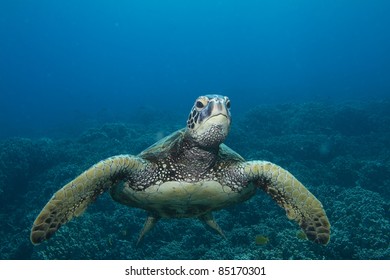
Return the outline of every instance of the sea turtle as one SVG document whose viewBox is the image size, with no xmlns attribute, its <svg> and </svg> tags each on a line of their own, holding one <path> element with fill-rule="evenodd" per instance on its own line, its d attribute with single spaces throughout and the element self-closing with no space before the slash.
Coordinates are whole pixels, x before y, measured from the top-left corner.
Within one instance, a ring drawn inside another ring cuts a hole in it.
<svg viewBox="0 0 390 280">
<path fill-rule="evenodd" d="M 330 237 L 330 224 L 320 201 L 291 174 L 277 165 L 266 161 L 246 161 L 238 154 L 222 143 L 228 134 L 231 122 L 230 101 L 228 97 L 219 95 L 205 95 L 196 99 L 188 118 L 186 128 L 177 131 L 159 141 L 136 156 L 130 155 L 118 155 L 99 162 L 77 177 L 55 193 L 37 217 L 33 224 L 30 237 L 33 244 L 38 244 L 52 236 L 61 226 L 80 214 L 99 196 L 106 191 L 110 191 L 112 198 L 121 204 L 146 210 L 148 214 L 145 224 L 139 235 L 137 244 L 142 238 L 156 223 L 161 218 L 185 218 L 196 217 L 224 237 L 223 232 L 212 216 L 212 212 L 249 199 L 255 195 L 257 189 L 261 189 L 271 196 L 286 212 L 288 218 L 296 221 L 304 231 L 308 239 L 320 244 L 327 244 Z"/>
</svg>

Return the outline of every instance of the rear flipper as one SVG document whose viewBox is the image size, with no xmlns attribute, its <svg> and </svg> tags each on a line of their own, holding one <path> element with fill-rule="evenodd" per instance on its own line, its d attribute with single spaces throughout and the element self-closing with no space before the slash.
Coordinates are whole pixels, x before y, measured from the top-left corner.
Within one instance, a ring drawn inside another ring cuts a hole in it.
<svg viewBox="0 0 390 280">
<path fill-rule="evenodd" d="M 151 214 L 150 214 L 145 222 L 144 226 L 139 235 L 139 237 L 136 244 L 138 247 L 139 242 L 142 240 L 146 233 L 148 233 L 155 225 L 160 219 L 161 218 L 155 215 Z"/>
<path fill-rule="evenodd" d="M 203 215 L 199 217 L 199 221 L 200 220 L 211 228 L 216 232 L 222 236 L 222 237 L 226 239 L 226 237 L 223 232 L 222 230 L 217 223 L 214 218 L 211 212 L 208 213 Z"/>
</svg>

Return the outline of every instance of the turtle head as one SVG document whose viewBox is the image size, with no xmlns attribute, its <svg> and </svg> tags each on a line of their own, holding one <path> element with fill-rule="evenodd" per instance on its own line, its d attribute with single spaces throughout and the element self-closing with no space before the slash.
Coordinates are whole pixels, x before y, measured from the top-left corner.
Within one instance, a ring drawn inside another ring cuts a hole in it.
<svg viewBox="0 0 390 280">
<path fill-rule="evenodd" d="M 196 144 L 202 147 L 208 147 L 219 146 L 225 139 L 229 132 L 231 120 L 230 107 L 230 101 L 228 97 L 219 95 L 208 95 L 204 96 L 201 96 L 197 98 L 187 120 L 187 132 Z"/>
</svg>

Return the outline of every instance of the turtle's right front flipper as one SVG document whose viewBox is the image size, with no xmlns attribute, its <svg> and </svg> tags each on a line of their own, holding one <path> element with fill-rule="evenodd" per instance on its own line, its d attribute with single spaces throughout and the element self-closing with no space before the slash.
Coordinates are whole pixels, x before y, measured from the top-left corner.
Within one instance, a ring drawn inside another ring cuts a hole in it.
<svg viewBox="0 0 390 280">
<path fill-rule="evenodd" d="M 121 181 L 127 179 L 131 179 L 132 176 L 145 168 L 145 161 L 137 157 L 126 155 L 119 155 L 99 162 L 57 191 L 45 206 L 35 220 L 31 232 L 30 239 L 33 244 L 38 244 L 50 238 L 61 226 L 69 221 L 74 217 L 81 215 L 90 203 L 94 201 L 97 197 Z"/>
</svg>

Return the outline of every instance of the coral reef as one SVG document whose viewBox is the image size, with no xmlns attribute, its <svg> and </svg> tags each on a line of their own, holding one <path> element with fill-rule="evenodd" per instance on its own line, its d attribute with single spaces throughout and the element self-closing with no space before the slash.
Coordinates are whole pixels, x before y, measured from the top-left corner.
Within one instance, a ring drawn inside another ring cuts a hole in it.
<svg viewBox="0 0 390 280">
<path fill-rule="evenodd" d="M 366 103 L 324 104 L 320 103 L 292 104 L 255 107 L 235 120 L 226 143 L 247 159 L 261 159 L 273 161 L 289 170 L 307 186 L 323 203 L 332 226 L 331 240 L 327 246 L 320 246 L 307 241 L 299 232 L 297 226 L 286 218 L 285 213 L 266 195 L 260 191 L 252 200 L 215 212 L 215 216 L 226 236 L 226 240 L 207 229 L 196 219 L 161 220 L 136 248 L 136 242 L 146 216 L 144 211 L 117 204 L 105 193 L 83 215 L 60 229 L 52 239 L 38 246 L 33 246 L 29 240 L 30 228 L 38 212 L 56 190 L 94 163 L 109 156 L 126 153 L 137 154 L 157 140 L 185 124 L 185 119 L 166 118 L 163 122 L 156 118 L 148 118 L 147 123 L 105 123 L 86 129 L 80 136 L 67 139 L 42 138 L 38 139 L 14 138 L 0 141 L 0 235 L 0 259 L 390 259 L 390 130 L 390 102 L 374 102 Z"/>
</svg>

